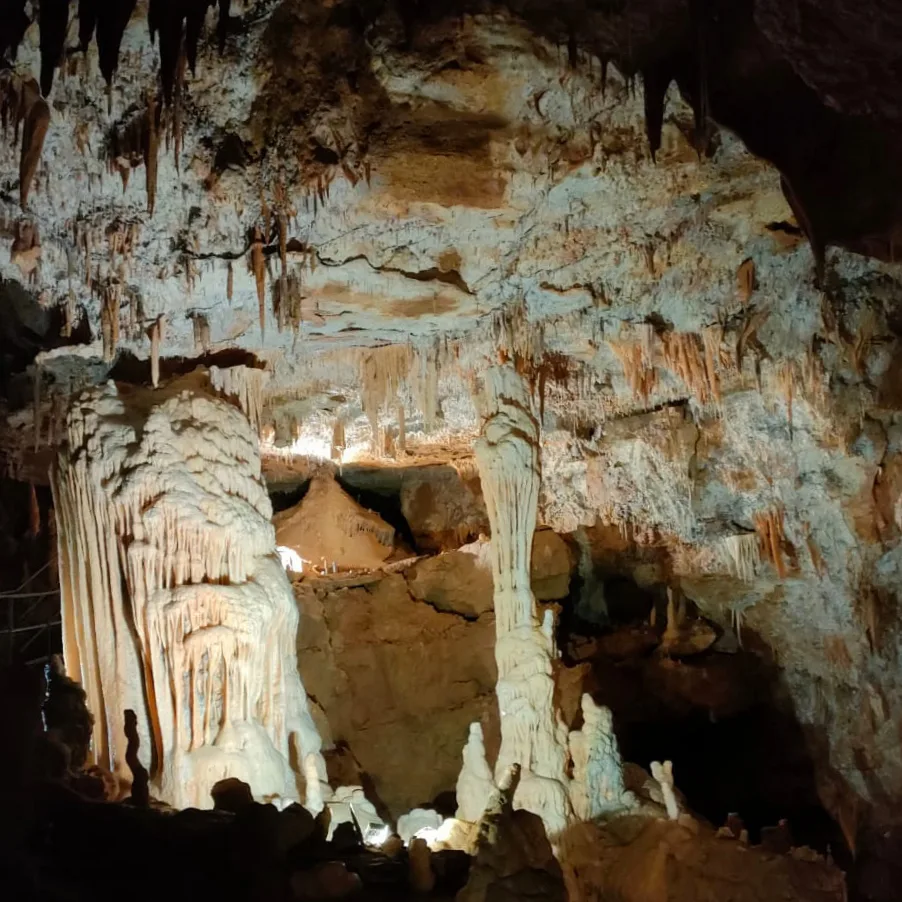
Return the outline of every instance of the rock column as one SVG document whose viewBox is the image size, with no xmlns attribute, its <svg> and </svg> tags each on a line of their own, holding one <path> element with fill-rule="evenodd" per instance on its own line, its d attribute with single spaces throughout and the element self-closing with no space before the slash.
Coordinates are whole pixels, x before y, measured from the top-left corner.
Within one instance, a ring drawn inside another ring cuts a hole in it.
<svg viewBox="0 0 902 902">
<path fill-rule="evenodd" d="M 319 809 L 325 774 L 320 742 L 296 668 L 297 610 L 290 585 L 276 553 L 270 502 L 263 483 L 256 437 L 246 417 L 234 406 L 212 396 L 201 375 L 160 391 L 120 390 L 112 383 L 79 396 L 67 416 L 68 438 L 53 473 L 59 551 L 65 657 L 69 672 L 81 680 L 96 720 L 93 739 L 94 757 L 128 780 L 127 740 L 121 724 L 125 710 L 134 710 L 143 766 L 151 773 L 151 791 L 175 806 L 211 807 L 210 789 L 220 779 L 234 776 L 248 783 L 257 797 L 298 798 L 297 776 L 289 761 L 306 774 L 308 804 Z"/>
<path fill-rule="evenodd" d="M 532 412 L 529 394 L 522 378 L 511 366 L 497 366 L 486 371 L 481 398 L 483 429 L 475 451 L 492 532 L 492 558 L 496 628 L 497 694 L 501 718 L 501 745 L 495 769 L 496 783 L 515 765 L 521 766 L 521 778 L 513 801 L 517 808 L 526 808 L 541 817 L 551 839 L 563 832 L 571 815 L 567 791 L 567 730 L 554 706 L 553 663 L 557 657 L 553 636 L 553 621 L 549 611 L 541 622 L 530 582 L 531 548 L 536 522 L 541 475 L 539 456 L 539 425 Z"/>
</svg>

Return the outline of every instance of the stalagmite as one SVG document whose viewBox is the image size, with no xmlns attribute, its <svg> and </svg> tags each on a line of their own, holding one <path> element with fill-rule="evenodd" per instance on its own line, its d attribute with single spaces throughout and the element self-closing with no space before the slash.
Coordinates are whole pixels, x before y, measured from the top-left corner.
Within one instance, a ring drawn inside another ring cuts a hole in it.
<svg viewBox="0 0 902 902">
<path fill-rule="evenodd" d="M 270 502 L 261 478 L 257 439 L 243 414 L 231 404 L 209 395 L 203 377 L 192 376 L 153 393 L 136 391 L 121 395 L 114 384 L 82 394 L 69 410 L 67 444 L 61 449 L 52 480 L 58 527 L 64 645 L 68 669 L 78 673 L 96 719 L 92 746 L 97 760 L 128 780 L 127 741 L 120 724 L 123 710 L 135 711 L 142 763 L 151 773 L 151 790 L 175 806 L 211 807 L 210 788 L 219 780 L 233 776 L 249 784 L 257 797 L 298 798 L 298 780 L 288 761 L 303 762 L 309 804 L 320 806 L 326 777 L 320 742 L 297 671 L 295 647 L 298 615 L 292 592 L 276 553 Z"/>
<path fill-rule="evenodd" d="M 468 740 L 463 750 L 463 765 L 456 786 L 456 795 L 458 807 L 456 815 L 458 819 L 471 823 L 478 822 L 485 810 L 492 795 L 497 788 L 490 768 L 487 762 L 482 727 L 477 723 L 470 724 Z"/>
<path fill-rule="evenodd" d="M 527 385 L 512 366 L 497 366 L 486 371 L 481 402 L 484 421 L 482 437 L 476 442 L 475 451 L 492 532 L 492 558 L 496 628 L 497 693 L 501 719 L 501 744 L 495 770 L 498 780 L 514 765 L 520 765 L 521 777 L 514 799 L 516 808 L 525 808 L 541 817 L 552 840 L 563 832 L 572 814 L 567 792 L 567 730 L 554 706 L 553 660 L 557 657 L 550 611 L 540 622 L 530 579 L 531 546 L 536 523 L 540 479 L 538 423 L 532 412 Z"/>
<path fill-rule="evenodd" d="M 673 774 L 673 766 L 671 761 L 660 762 L 652 761 L 650 767 L 652 778 L 658 782 L 669 820 L 677 820 L 680 814 L 680 810 L 676 795 Z"/>
<path fill-rule="evenodd" d="M 625 788 L 622 763 L 614 730 L 611 711 L 605 707 L 597 705 L 589 694 L 583 694 L 581 702 L 583 717 L 582 730 L 570 732 L 569 742 L 573 764 L 573 779 L 570 785 L 570 796 L 576 816 L 583 821 L 588 821 L 622 812 L 636 803 L 635 796 Z"/>
</svg>

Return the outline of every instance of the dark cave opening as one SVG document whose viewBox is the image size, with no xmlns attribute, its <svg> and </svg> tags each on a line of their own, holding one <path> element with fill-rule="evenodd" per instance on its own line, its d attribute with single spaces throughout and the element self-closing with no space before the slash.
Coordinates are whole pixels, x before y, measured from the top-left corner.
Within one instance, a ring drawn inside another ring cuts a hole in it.
<svg viewBox="0 0 902 902">
<path fill-rule="evenodd" d="M 831 854 L 840 867 L 849 870 L 853 860 L 841 828 L 825 810 L 818 796 L 815 774 L 816 744 L 797 720 L 781 684 L 779 671 L 767 660 L 765 644 L 754 634 L 743 632 L 743 648 L 724 630 L 708 650 L 682 658 L 670 658 L 659 648 L 666 621 L 667 596 L 663 586 L 641 587 L 625 573 L 598 571 L 591 578 L 603 588 L 608 618 L 606 627 L 580 617 L 576 603 L 588 580 L 577 578 L 559 621 L 559 642 L 569 665 L 588 660 L 592 667 L 587 686 L 596 702 L 612 709 L 621 757 L 648 770 L 651 761 L 673 761 L 675 782 L 691 810 L 719 828 L 731 813 L 740 815 L 753 845 L 767 840 L 769 829 L 787 820 L 793 843 Z M 687 603 L 691 617 L 699 617 L 692 604 Z"/>
</svg>

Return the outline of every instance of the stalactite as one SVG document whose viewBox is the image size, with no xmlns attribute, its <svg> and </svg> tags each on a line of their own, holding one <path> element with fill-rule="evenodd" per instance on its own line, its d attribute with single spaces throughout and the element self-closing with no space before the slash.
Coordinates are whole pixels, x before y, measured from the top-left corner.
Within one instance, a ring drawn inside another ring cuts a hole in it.
<svg viewBox="0 0 902 902">
<path fill-rule="evenodd" d="M 653 326 L 649 324 L 641 324 L 638 328 L 638 337 L 622 335 L 620 339 L 607 342 L 620 362 L 624 372 L 624 376 L 634 398 L 639 398 L 646 402 L 657 385 L 657 375 L 654 364 L 654 350 L 655 334 Z"/>
<path fill-rule="evenodd" d="M 663 120 L 666 95 L 673 76 L 668 68 L 661 66 L 656 66 L 645 69 L 642 73 L 644 88 L 644 107 L 646 134 L 652 159 L 656 163 L 656 156 L 661 146 Z"/>
<path fill-rule="evenodd" d="M 160 314 L 156 319 L 149 330 L 151 345 L 151 380 L 154 388 L 158 387 L 160 375 L 160 355 L 161 345 L 165 335 L 166 318 L 165 314 Z"/>
<path fill-rule="evenodd" d="M 53 85 L 55 71 L 62 59 L 69 19 L 70 0 L 43 0 L 39 5 L 39 23 L 41 66 L 40 84 L 42 93 L 45 97 L 49 95 Z"/>
<path fill-rule="evenodd" d="M 789 436 L 791 441 L 793 434 L 793 412 L 795 385 L 794 370 L 792 361 L 784 361 L 779 367 L 777 375 L 777 381 L 783 392 L 786 404 Z"/>
<path fill-rule="evenodd" d="M 755 288 L 756 270 L 754 260 L 749 258 L 742 262 L 737 271 L 737 290 L 741 304 L 747 304 L 751 298 Z"/>
<path fill-rule="evenodd" d="M 272 284 L 273 309 L 276 316 L 279 331 L 290 325 L 294 330 L 298 329 L 302 321 L 302 304 L 304 296 L 302 282 L 299 274 L 294 272 L 282 276 Z"/>
<path fill-rule="evenodd" d="M 195 354 L 199 356 L 206 353 L 210 350 L 211 342 L 210 328 L 208 318 L 203 314 L 195 311 L 192 315 L 193 331 Z"/>
<path fill-rule="evenodd" d="M 750 582 L 755 579 L 760 558 L 759 536 L 754 533 L 747 533 L 728 536 L 723 539 L 720 546 L 720 558 L 722 563 L 733 576 L 745 582 Z"/>
<path fill-rule="evenodd" d="M 371 424 L 375 445 L 380 412 L 394 405 L 400 387 L 409 374 L 411 363 L 411 349 L 404 345 L 389 345 L 382 347 L 365 350 L 360 359 L 360 375 L 362 407 Z"/>
<path fill-rule="evenodd" d="M 232 262 L 229 261 L 227 269 L 227 276 L 226 295 L 229 302 L 233 301 L 234 283 L 234 272 Z"/>
<path fill-rule="evenodd" d="M 33 449 L 36 454 L 40 448 L 41 430 L 41 402 L 43 375 L 40 365 L 35 364 L 33 367 L 32 377 L 33 381 Z"/>
<path fill-rule="evenodd" d="M 106 160 L 108 171 L 120 173 L 126 186 L 128 171 L 139 165 L 144 165 L 148 212 L 152 215 L 154 211 L 157 190 L 159 145 L 160 137 L 159 113 L 155 97 L 149 93 L 144 111 L 132 116 L 123 123 L 115 124 L 107 133 L 103 154 Z"/>
<path fill-rule="evenodd" d="M 103 360 L 108 363 L 112 362 L 115 357 L 120 335 L 120 298 L 119 289 L 114 286 L 105 286 L 101 300 L 101 324 L 103 347 Z"/>
<path fill-rule="evenodd" d="M 264 403 L 264 391 L 270 377 L 270 373 L 262 369 L 242 366 L 223 368 L 215 366 L 210 368 L 210 381 L 215 391 L 238 405 L 255 429 L 257 434 L 261 434 Z"/>
<path fill-rule="evenodd" d="M 293 753 L 305 765 L 308 804 L 322 807 L 325 766 L 296 665 L 297 607 L 276 553 L 271 508 L 261 476 L 257 442 L 244 416 L 232 405 L 206 395 L 191 377 L 152 395 L 120 395 L 114 384 L 83 394 L 68 416 L 68 440 L 51 475 L 58 529 L 64 648 L 68 667 L 79 675 L 95 718 L 93 742 L 97 759 L 125 777 L 140 738 L 140 766 L 150 768 L 154 794 L 177 807 L 210 807 L 212 784 L 230 775 L 249 783 L 256 796 L 297 797 L 296 778 L 288 763 Z M 136 727 L 125 735 L 119 727 L 122 710 L 135 711 Z"/>
<path fill-rule="evenodd" d="M 779 507 L 754 515 L 754 521 L 759 543 L 759 551 L 761 558 L 768 560 L 773 564 L 780 579 L 785 579 L 788 574 L 788 568 L 784 558 L 783 545 L 785 538 L 783 522 L 784 516 L 782 508 Z"/>
<path fill-rule="evenodd" d="M 259 321 L 261 338 L 265 337 L 266 309 L 265 281 L 266 275 L 266 267 L 265 256 L 263 248 L 264 238 L 259 228 L 255 227 L 251 237 L 251 247 L 249 257 L 249 270 L 253 273 L 257 290 Z"/>
<path fill-rule="evenodd" d="M 155 208 L 158 175 L 159 131 L 157 120 L 156 101 L 151 95 L 147 102 L 144 133 L 142 144 L 142 157 L 145 165 L 148 212 L 152 216 Z"/>
<path fill-rule="evenodd" d="M 121 44 L 126 28 L 137 5 L 137 0 L 116 0 L 112 3 L 105 4 L 100 0 L 79 0 L 78 14 L 79 18 L 79 40 L 82 51 L 87 51 L 89 45 L 96 32 L 100 70 L 107 84 L 111 83 L 117 69 Z"/>
<path fill-rule="evenodd" d="M 32 482 L 29 487 L 29 493 L 30 497 L 29 506 L 29 525 L 28 536 L 33 539 L 38 537 L 41 532 L 41 519 L 40 508 L 34 484 Z"/>
<path fill-rule="evenodd" d="M 23 131 L 19 173 L 20 187 L 20 207 L 25 209 L 41 156 L 44 143 L 50 122 L 50 110 L 46 101 L 41 97 L 36 97 L 28 107 Z"/>
<path fill-rule="evenodd" d="M 665 365 L 683 381 L 689 391 L 703 404 L 720 401 L 721 396 L 719 375 L 720 357 L 720 338 L 723 332 L 717 327 L 711 327 L 714 331 L 704 330 L 701 343 L 698 336 L 692 333 L 668 332 L 662 336 L 662 346 Z"/>
</svg>

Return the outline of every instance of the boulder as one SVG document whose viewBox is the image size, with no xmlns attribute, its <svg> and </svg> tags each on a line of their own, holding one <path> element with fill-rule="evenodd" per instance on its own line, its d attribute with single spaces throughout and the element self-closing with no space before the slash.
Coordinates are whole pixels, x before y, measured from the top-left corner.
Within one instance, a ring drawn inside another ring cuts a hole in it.
<svg viewBox="0 0 902 902">
<path fill-rule="evenodd" d="M 478 476 L 464 478 L 453 466 L 436 465 L 413 468 L 405 471 L 400 489 L 401 508 L 419 549 L 432 552 L 452 550 L 488 531 L 489 525 Z"/>
<path fill-rule="evenodd" d="M 462 546 L 458 549 L 419 561 L 408 571 L 407 578 L 411 593 L 417 598 L 427 602 L 438 610 L 456 613 L 466 617 L 477 617 L 493 608 L 493 583 L 491 567 L 491 541 L 481 537 L 476 541 Z M 534 535 L 531 574 L 533 591 L 539 601 L 557 600 L 568 596 L 573 560 L 567 543 L 551 530 L 539 530 Z"/>
</svg>

